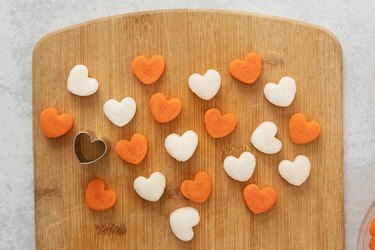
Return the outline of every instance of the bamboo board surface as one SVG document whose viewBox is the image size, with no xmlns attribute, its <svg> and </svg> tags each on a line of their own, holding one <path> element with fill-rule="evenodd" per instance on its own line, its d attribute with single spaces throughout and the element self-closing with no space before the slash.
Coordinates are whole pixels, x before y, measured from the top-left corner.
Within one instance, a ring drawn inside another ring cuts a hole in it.
<svg viewBox="0 0 375 250">
<path fill-rule="evenodd" d="M 140 13 L 110 17 L 78 25 L 49 34 L 36 45 L 33 55 L 33 119 L 36 243 L 38 249 L 344 249 L 343 161 L 342 96 L 342 54 L 340 45 L 333 35 L 318 27 L 289 20 L 251 14 L 216 11 L 177 10 Z M 112 149 L 108 155 L 93 165 L 81 166 L 75 158 L 72 145 L 75 134 L 83 130 L 93 130 L 98 137 L 106 137 L 111 141 Z M 40 128 L 39 115 L 48 105 L 72 114 L 75 119 L 74 127 L 69 133 L 59 139 L 47 139 Z M 84 191 L 88 181 L 95 177 L 102 177 L 109 187 L 117 192 L 117 202 L 111 210 L 96 212 L 85 208 Z M 169 133 L 181 134 L 191 128 L 199 134 L 199 145 L 193 157 L 185 163 L 179 163 L 170 157 L 164 148 L 164 140 Z M 166 70 L 158 82 L 150 86 L 142 85 L 131 72 L 131 60 L 138 55 L 150 56 L 155 54 L 163 55 L 166 60 Z M 199 225 L 194 228 L 195 236 L 191 242 L 181 242 L 173 234 L 169 225 L 169 213 L 181 206 L 193 206 L 199 211 L 201 218 Z M 249 183 L 275 187 L 278 196 L 276 205 L 265 214 L 254 215 L 245 206 L 242 196 L 243 188 Z M 321 123 L 322 132 L 318 140 L 306 145 L 294 145 L 289 138 L 288 123 L 291 114 L 302 111 L 310 119 L 316 119 Z M 240 83 L 231 77 L 228 70 L 230 61 L 252 51 L 258 53 L 264 63 L 259 80 L 251 86 Z M 192 178 L 198 170 L 205 170 L 212 176 L 214 184 L 212 195 L 205 204 L 194 204 L 180 195 L 179 186 L 184 179 Z M 160 90 L 168 96 L 181 98 L 183 107 L 180 116 L 168 124 L 158 124 L 152 119 L 148 105 L 150 96 Z M 216 97 L 209 101 L 202 101 L 189 90 L 187 80 L 192 72 L 202 73 L 211 68 L 218 70 L 222 77 L 222 86 Z M 221 139 L 212 139 L 205 130 L 203 119 L 205 111 L 215 106 L 222 111 L 235 113 L 238 120 L 237 129 L 230 135 Z M 267 120 L 273 121 L 279 128 L 277 136 L 283 143 L 283 149 L 275 155 L 265 155 L 250 145 L 250 135 L 258 124 Z M 149 152 L 141 164 L 136 166 L 125 163 L 116 155 L 114 147 L 119 139 L 129 139 L 136 131 L 145 134 L 149 142 Z M 296 80 L 298 93 L 289 108 L 278 108 L 269 103 L 263 95 L 263 87 L 268 82 L 276 82 L 287 74 Z M 229 178 L 223 170 L 223 159 L 229 155 L 239 156 L 243 150 L 249 150 L 256 156 L 257 164 L 253 177 L 246 183 L 239 183 Z M 132 96 L 137 101 L 137 113 L 131 123 L 121 128 L 114 126 L 104 115 L 102 110 L 104 102 L 111 98 L 121 99 L 126 96 Z M 292 160 L 299 153 L 309 157 L 312 163 L 311 176 L 301 187 L 294 187 L 282 179 L 277 170 L 278 163 L 284 159 Z M 148 176 L 155 171 L 161 171 L 167 178 L 167 189 L 159 202 L 153 203 L 142 200 L 132 189 L 134 179 L 139 175 Z M 67 92 L 66 82 L 70 71 L 77 63 L 88 66 L 90 77 L 96 78 L 100 85 L 97 93 L 88 97 L 79 97 Z"/>
</svg>

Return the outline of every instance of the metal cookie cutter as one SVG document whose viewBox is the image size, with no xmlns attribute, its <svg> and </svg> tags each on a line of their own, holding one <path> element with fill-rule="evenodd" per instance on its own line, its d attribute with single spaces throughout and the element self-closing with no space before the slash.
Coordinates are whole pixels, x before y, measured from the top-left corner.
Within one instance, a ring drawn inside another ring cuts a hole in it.
<svg viewBox="0 0 375 250">
<path fill-rule="evenodd" d="M 108 139 L 104 138 L 96 138 L 96 136 L 94 132 L 90 131 L 82 131 L 77 133 L 74 139 L 73 144 L 73 149 L 76 156 L 80 164 L 85 165 L 97 162 L 99 160 L 105 156 L 110 150 L 111 146 L 110 147 L 110 142 Z M 87 159 L 82 152 L 82 140 L 81 140 L 84 136 L 88 136 L 92 145 L 89 147 L 93 147 L 95 143 L 99 146 L 95 146 L 100 150 L 100 153 L 93 159 Z"/>
</svg>

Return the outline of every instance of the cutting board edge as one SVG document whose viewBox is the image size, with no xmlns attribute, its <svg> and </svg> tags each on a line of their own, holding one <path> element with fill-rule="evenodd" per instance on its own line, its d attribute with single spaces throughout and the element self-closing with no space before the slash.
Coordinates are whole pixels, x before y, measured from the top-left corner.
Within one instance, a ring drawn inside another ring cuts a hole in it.
<svg viewBox="0 0 375 250">
<path fill-rule="evenodd" d="M 183 12 L 208 13 L 217 13 L 256 17 L 278 21 L 285 22 L 300 26 L 317 30 L 325 34 L 332 39 L 339 50 L 339 54 L 341 55 L 341 62 L 342 60 L 342 47 L 339 40 L 334 33 L 327 29 L 319 25 L 313 24 L 298 20 L 295 20 L 283 17 L 269 15 L 250 12 L 236 11 L 231 10 L 209 9 L 165 9 L 163 10 L 154 10 L 134 12 L 121 14 L 100 18 L 95 19 L 61 28 L 54 31 L 48 33 L 41 37 L 36 43 L 33 49 L 32 56 L 34 63 L 34 57 L 38 48 L 47 40 L 53 36 L 66 31 L 74 29 L 97 22 L 106 21 L 113 18 L 137 16 L 153 14 L 158 14 L 178 12 L 183 13 Z"/>
</svg>

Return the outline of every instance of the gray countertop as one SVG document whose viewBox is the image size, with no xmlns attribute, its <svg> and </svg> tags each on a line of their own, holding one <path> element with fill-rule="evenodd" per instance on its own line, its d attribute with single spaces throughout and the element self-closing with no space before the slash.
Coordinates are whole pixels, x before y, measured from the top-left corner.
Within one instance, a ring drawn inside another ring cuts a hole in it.
<svg viewBox="0 0 375 250">
<path fill-rule="evenodd" d="M 283 0 L 271 0 L 267 1 L 251 0 L 236 1 L 194 0 L 184 1 L 168 0 L 163 1 L 147 0 L 108 1 L 85 0 L 46 1 L 40 0 L 1 0 L 0 5 L 0 29 L 1 33 L 0 44 L 0 129 L 0 151 L 3 155 L 0 159 L 0 249 L 34 249 L 33 163 L 32 144 L 32 103 L 31 61 L 32 49 L 36 42 L 45 34 L 60 28 L 92 19 L 113 15 L 138 11 L 158 9 L 192 8 L 236 10 L 280 16 L 312 23 L 325 27 L 337 36 L 343 48 L 344 66 L 344 98 L 345 200 L 346 249 L 355 249 L 360 225 L 365 212 L 375 199 L 375 54 L 375 1 L 365 0 L 317 0 L 313 1 Z"/>
</svg>

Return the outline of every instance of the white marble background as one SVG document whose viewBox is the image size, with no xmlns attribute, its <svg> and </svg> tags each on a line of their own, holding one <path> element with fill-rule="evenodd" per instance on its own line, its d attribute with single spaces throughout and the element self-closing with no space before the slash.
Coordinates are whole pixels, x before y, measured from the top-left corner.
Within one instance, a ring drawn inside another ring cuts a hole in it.
<svg viewBox="0 0 375 250">
<path fill-rule="evenodd" d="M 34 249 L 33 159 L 32 152 L 32 104 L 31 59 L 33 46 L 44 34 L 66 26 L 101 17 L 144 10 L 182 8 L 198 8 L 238 10 L 249 12 L 255 12 L 291 18 L 320 25 L 332 31 L 337 36 L 343 47 L 344 63 L 344 99 L 345 181 L 345 203 L 346 249 L 355 249 L 361 221 L 366 211 L 375 198 L 375 96 L 374 92 L 375 70 L 375 0 L 319 0 L 311 1 L 289 0 L 246 0 L 241 1 L 231 0 L 216 1 L 212 0 L 166 0 L 162 1 L 148 0 L 84 0 L 80 1 L 76 0 L 0 0 L 0 151 L 2 155 L 0 159 L 0 249 Z"/>
</svg>

